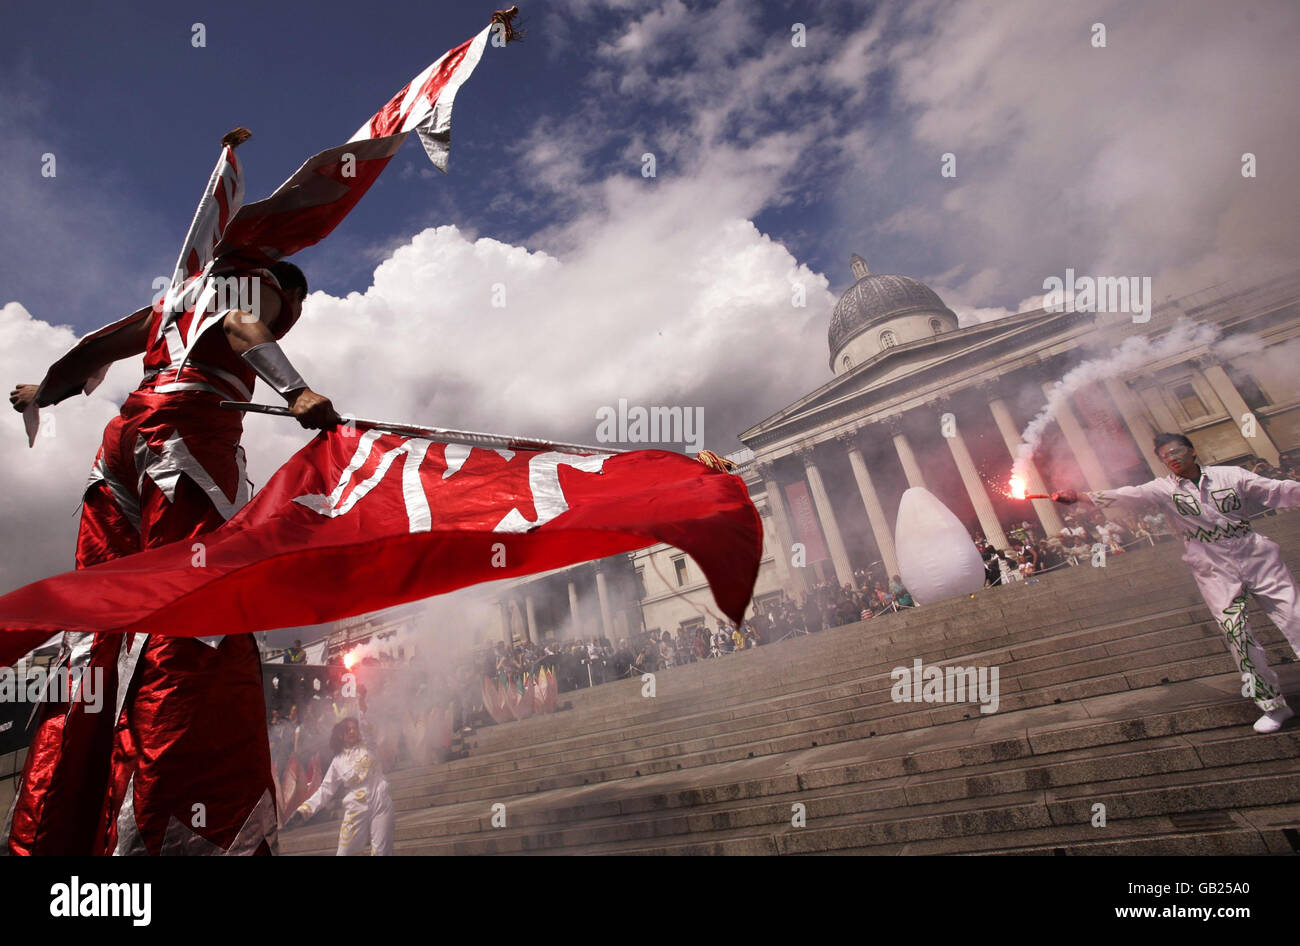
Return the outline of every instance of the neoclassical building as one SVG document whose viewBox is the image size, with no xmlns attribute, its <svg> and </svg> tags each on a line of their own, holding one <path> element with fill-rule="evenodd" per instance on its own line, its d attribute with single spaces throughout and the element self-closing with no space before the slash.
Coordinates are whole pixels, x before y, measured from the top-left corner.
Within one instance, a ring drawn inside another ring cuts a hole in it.
<svg viewBox="0 0 1300 946">
<path fill-rule="evenodd" d="M 1221 285 L 1155 306 L 1147 322 L 1135 323 L 1131 314 L 1033 311 L 965 327 L 932 289 L 906 275 L 872 274 L 861 256 L 850 259 L 854 281 L 837 303 L 828 326 L 829 380 L 738 434 L 746 448 L 732 455 L 764 520 L 764 555 L 754 597 L 757 605 L 784 592 L 796 596 L 823 579 L 851 585 L 859 568 L 898 574 L 893 532 L 899 499 L 908 486 L 924 486 L 942 500 L 972 531 L 1005 548 L 1008 529 L 1025 520 L 1054 535 L 1064 526 L 1052 501 L 1014 501 L 1005 492 L 1021 432 L 1046 403 L 1048 391 L 1067 371 L 1088 359 L 1102 358 L 1135 334 L 1161 339 L 1180 317 L 1216 326 L 1219 340 L 1125 373 L 1102 372 L 1074 392 L 1045 435 L 1028 480 L 1030 493 L 1065 487 L 1099 490 L 1167 474 L 1151 449 L 1154 431 L 1186 433 L 1205 463 L 1279 462 L 1280 455 L 1300 449 L 1300 272 L 1254 286 Z M 665 630 L 715 621 L 720 617 L 699 567 L 681 551 L 663 546 L 517 580 L 500 595 L 497 627 L 483 631 L 488 638 L 607 637 L 614 642 L 639 628 Z"/>
<path fill-rule="evenodd" d="M 879 563 L 889 575 L 897 574 L 893 516 L 903 489 L 919 485 L 933 492 L 976 533 L 1005 548 L 1007 527 L 1030 517 L 1050 536 L 1064 527 L 1051 500 L 1017 501 L 1005 495 L 1013 457 L 1026 424 L 1045 405 L 1050 387 L 1084 359 L 1102 358 L 1135 333 L 1159 338 L 1181 317 L 1217 325 L 1221 342 L 1142 367 L 1137 373 L 1105 375 L 1079 389 L 1057 413 L 1028 476 L 1030 493 L 1065 487 L 1099 489 L 1139 482 L 1167 473 L 1151 448 L 1156 429 L 1187 433 L 1206 463 L 1235 463 L 1258 457 L 1276 465 L 1280 454 L 1300 447 L 1300 387 L 1287 369 L 1282 346 L 1300 338 L 1300 273 L 1246 290 L 1220 287 L 1158 306 L 1146 323 L 1134 323 L 1131 315 L 1033 311 L 963 327 L 934 291 L 907 276 L 873 274 L 856 254 L 851 263 L 855 282 L 840 298 L 829 324 L 830 381 L 738 435 L 751 450 L 760 486 L 750 489 L 783 550 L 801 542 L 808 551 L 809 568 L 785 568 L 790 556 L 773 557 L 783 587 L 796 591 L 823 577 L 852 584 L 854 570 Z"/>
</svg>

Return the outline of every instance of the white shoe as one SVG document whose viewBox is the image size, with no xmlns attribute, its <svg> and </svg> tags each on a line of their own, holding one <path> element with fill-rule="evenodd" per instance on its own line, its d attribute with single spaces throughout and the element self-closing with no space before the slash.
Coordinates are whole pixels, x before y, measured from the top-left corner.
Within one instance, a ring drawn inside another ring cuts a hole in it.
<svg viewBox="0 0 1300 946">
<path fill-rule="evenodd" d="M 1254 729 L 1257 733 L 1266 734 L 1277 732 L 1281 729 L 1285 722 L 1295 715 L 1294 711 L 1288 706 L 1284 706 L 1266 713 L 1255 722 Z"/>
</svg>

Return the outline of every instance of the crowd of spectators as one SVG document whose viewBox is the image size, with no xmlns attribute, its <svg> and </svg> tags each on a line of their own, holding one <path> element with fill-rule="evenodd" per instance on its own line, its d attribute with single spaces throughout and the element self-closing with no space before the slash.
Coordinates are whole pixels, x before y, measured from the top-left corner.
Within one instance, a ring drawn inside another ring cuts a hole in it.
<svg viewBox="0 0 1300 946">
<path fill-rule="evenodd" d="M 1300 481 L 1300 453 L 1288 454 L 1280 454 L 1279 464 L 1275 466 L 1262 459 L 1255 459 L 1245 464 L 1247 468 L 1258 475 L 1275 479 L 1287 479 Z"/>
</svg>

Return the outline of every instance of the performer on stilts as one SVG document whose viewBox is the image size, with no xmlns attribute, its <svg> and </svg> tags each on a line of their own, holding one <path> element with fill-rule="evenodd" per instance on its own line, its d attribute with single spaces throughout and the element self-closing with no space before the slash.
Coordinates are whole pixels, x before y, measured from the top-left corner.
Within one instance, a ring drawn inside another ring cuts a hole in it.
<svg viewBox="0 0 1300 946">
<path fill-rule="evenodd" d="M 377 756 L 362 742 L 361 726 L 355 718 L 347 718 L 336 725 L 331 734 L 330 745 L 334 756 L 319 788 L 290 815 L 285 824 L 286 829 L 298 819 L 308 820 L 343 792 L 343 819 L 340 828 L 337 857 L 370 853 L 376 856 L 388 856 L 393 854 L 394 813 L 388 784 Z"/>
<path fill-rule="evenodd" d="M 515 8 L 494 12 L 491 24 L 426 67 L 346 142 L 312 157 L 267 199 L 246 207 L 236 148 L 250 136 L 244 128 L 227 135 L 163 300 L 88 336 L 51 367 L 41 385 L 18 385 L 9 396 L 34 441 L 40 409 L 95 388 L 112 362 L 144 353 L 145 377 L 108 426 L 84 494 L 76 561 L 79 569 L 175 542 L 194 543 L 194 567 L 203 567 L 203 546 L 192 541 L 222 525 L 248 500 L 240 412 L 220 408 L 221 401 L 248 402 L 258 375 L 286 398 L 291 414 L 307 429 L 329 428 L 340 421 L 330 402 L 309 388 L 276 344 L 298 320 L 308 287 L 300 270 L 283 260 L 327 237 L 368 189 L 410 134 L 416 133 L 435 167 L 446 170 L 452 103 L 495 33 L 504 43 L 519 38 Z M 17 797 L 1 834 L 14 854 L 163 853 L 273 853 L 278 826 L 258 652 L 252 635 L 213 627 L 204 638 L 65 633 L 60 666 L 78 680 L 86 668 L 103 672 L 105 713 L 91 714 L 76 690 L 65 703 L 47 703 L 32 740 Z M 227 300 L 231 289 L 238 289 L 238 305 Z"/>
<path fill-rule="evenodd" d="M 274 847 L 277 825 L 258 649 L 251 633 L 226 636 L 216 627 L 206 640 L 177 637 L 123 639 L 123 635 L 67 634 L 60 658 L 68 667 L 102 667 L 107 696 L 102 714 L 92 715 L 82 700 L 48 704 L 31 743 L 5 840 L 13 854 L 197 853 L 224 850 L 267 853 Z M 241 445 L 242 414 L 219 408 L 221 400 L 248 398 L 259 375 L 281 395 L 304 428 L 328 428 L 339 420 L 329 400 L 311 391 L 277 344 L 299 319 L 308 284 L 298 267 L 283 261 L 267 267 L 218 263 L 187 282 L 184 290 L 85 338 L 50 368 L 41 385 L 17 385 L 9 397 L 18 412 L 54 405 L 91 386 L 112 362 L 144 353 L 144 378 L 107 427 L 84 493 L 76 556 L 78 569 L 177 541 L 192 541 L 227 521 L 250 497 Z M 219 309 L 216 287 L 238 287 L 249 308 Z M 223 139 L 225 166 L 239 173 L 232 149 L 249 136 L 241 130 Z"/>
<path fill-rule="evenodd" d="M 1273 733 L 1295 714 L 1285 701 L 1276 672 L 1268 664 L 1264 651 L 1252 635 L 1247 622 L 1247 593 L 1252 594 L 1300 657 L 1300 588 L 1281 558 L 1278 544 L 1253 531 L 1247 514 L 1251 505 L 1275 509 L 1300 507 L 1300 482 L 1265 478 L 1235 466 L 1200 466 L 1193 443 L 1181 434 L 1161 433 L 1154 438 L 1155 451 L 1172 475 L 1140 485 L 1078 494 L 1071 489 L 1052 493 L 1053 500 L 1068 504 L 1084 499 L 1103 509 L 1115 505 L 1128 509 L 1151 503 L 1162 508 L 1172 523 L 1182 522 L 1185 545 L 1183 561 L 1187 563 L 1206 603 L 1223 632 L 1239 668 L 1253 689 L 1254 701 L 1264 715 L 1253 725 L 1258 733 Z"/>
</svg>

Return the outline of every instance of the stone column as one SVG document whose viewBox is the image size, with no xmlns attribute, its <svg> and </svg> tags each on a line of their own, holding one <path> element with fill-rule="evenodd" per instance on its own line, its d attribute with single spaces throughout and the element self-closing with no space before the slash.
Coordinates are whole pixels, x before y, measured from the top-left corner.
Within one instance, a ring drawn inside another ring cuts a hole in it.
<svg viewBox="0 0 1300 946">
<path fill-rule="evenodd" d="M 605 574 L 602 566 L 597 564 L 596 577 L 601 616 L 601 636 L 608 638 L 612 641 L 616 640 L 610 635 L 614 633 Z"/>
<path fill-rule="evenodd" d="M 502 640 L 509 646 L 512 642 L 510 602 L 509 599 L 498 601 L 502 628 Z"/>
<path fill-rule="evenodd" d="M 780 583 L 785 590 L 793 590 L 794 581 L 788 556 L 792 545 L 791 530 L 786 514 L 780 485 L 776 482 L 772 464 L 759 464 L 758 473 L 764 484 L 766 495 L 764 505 L 768 513 L 764 533 L 764 541 L 773 554 Z"/>
<path fill-rule="evenodd" d="M 1119 411 L 1143 458 L 1155 476 L 1165 476 L 1168 471 L 1156 456 L 1153 447 L 1154 431 L 1142 413 L 1127 385 L 1117 379 L 1108 377 L 1104 381 L 1105 388 Z"/>
<path fill-rule="evenodd" d="M 1009 545 L 991 500 L 962 436 L 958 428 L 951 437 L 944 437 L 955 462 L 970 500 L 976 513 L 986 540 L 997 548 L 1005 548 Z"/>
<path fill-rule="evenodd" d="M 853 436 L 846 436 L 840 439 L 845 445 L 851 467 L 860 492 L 876 544 L 881 556 L 882 563 L 891 577 L 898 574 L 898 565 L 893 536 L 885 513 L 856 440 Z"/>
<path fill-rule="evenodd" d="M 1020 442 L 1020 435 L 1008 407 L 1001 397 L 990 393 L 989 406 L 995 421 L 1013 460 Z M 1052 500 L 1032 500 L 1033 507 L 1048 537 L 1057 535 L 1064 527 Z M 1032 460 L 1026 466 L 1027 492 L 1046 493 L 1047 490 Z M 1011 472 L 1008 468 L 1008 479 Z"/>
<path fill-rule="evenodd" d="M 761 554 L 762 559 L 771 555 L 780 585 L 787 588 L 792 584 L 790 572 L 791 566 L 786 557 L 783 546 L 777 537 L 771 509 L 760 510 L 760 516 L 763 521 L 763 550 Z"/>
<path fill-rule="evenodd" d="M 578 639 L 583 637 L 582 629 L 579 612 L 578 598 L 576 590 L 576 584 L 572 581 L 568 581 L 568 595 L 571 617 L 571 624 Z"/>
<path fill-rule="evenodd" d="M 917 487 L 926 488 L 923 474 L 901 425 L 901 419 L 897 419 L 886 425 L 892 435 L 893 442 L 904 471 L 909 487 Z"/>
<path fill-rule="evenodd" d="M 1060 400 L 1055 413 L 1055 417 L 1070 449 L 1074 454 L 1089 490 L 1102 490 L 1111 488 L 1110 478 L 1088 441 L 1086 433 L 1072 411 L 1068 397 Z M 1052 382 L 1042 382 L 1042 388 L 1045 394 L 1050 395 L 1054 386 Z"/>
<path fill-rule="evenodd" d="M 527 641 L 531 642 L 537 639 L 538 635 L 536 620 L 534 599 L 530 593 L 525 598 L 526 623 L 525 628 L 525 637 Z"/>
<path fill-rule="evenodd" d="M 1255 455 L 1274 466 L 1279 465 L 1280 457 L 1278 448 L 1265 431 L 1262 421 L 1256 416 L 1254 425 L 1255 435 L 1247 438 L 1242 431 L 1244 415 L 1254 413 L 1245 402 L 1221 364 L 1215 362 L 1203 365 L 1203 372 L 1207 380 L 1228 411 L 1232 423 Z"/>
<path fill-rule="evenodd" d="M 846 549 L 843 543 L 835 515 L 818 469 L 815 464 L 811 448 L 798 453 L 804 465 L 807 478 L 820 523 L 827 542 L 837 580 L 840 585 L 848 584 L 853 587 L 854 581 Z"/>
</svg>

